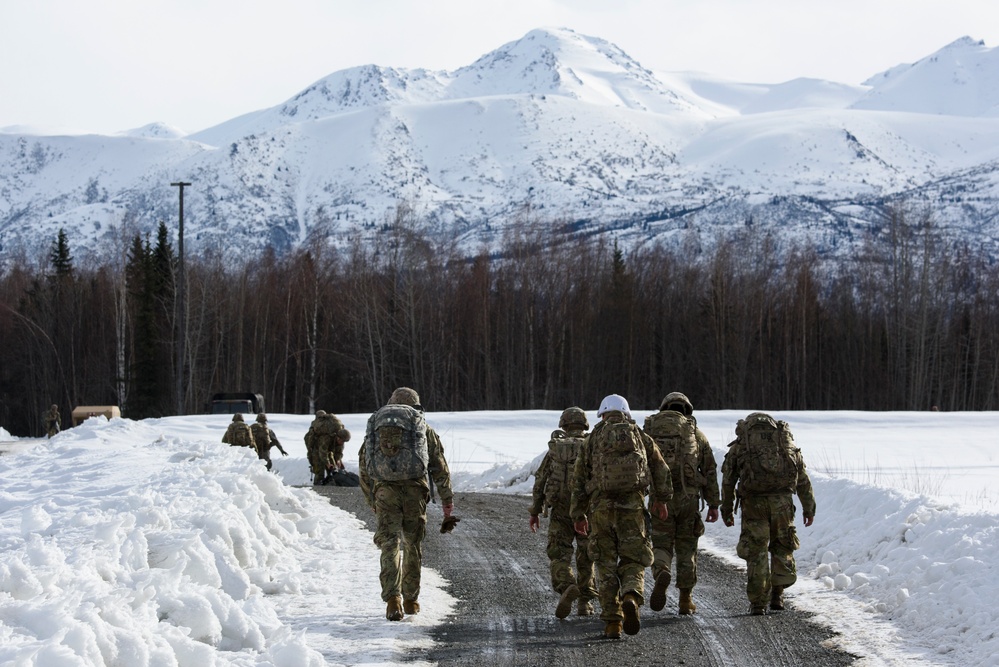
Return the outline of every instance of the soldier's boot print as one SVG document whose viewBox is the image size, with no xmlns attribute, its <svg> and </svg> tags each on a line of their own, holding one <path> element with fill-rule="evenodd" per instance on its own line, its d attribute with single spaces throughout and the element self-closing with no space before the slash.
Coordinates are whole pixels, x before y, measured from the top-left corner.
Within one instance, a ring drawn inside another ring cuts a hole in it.
<svg viewBox="0 0 999 667">
<path fill-rule="evenodd" d="M 696 610 L 696 606 L 692 599 L 692 589 L 688 588 L 680 589 L 679 610 L 679 615 L 687 615 L 694 614 Z"/>
<path fill-rule="evenodd" d="M 573 604 L 580 595 L 579 588 L 574 584 L 570 584 L 563 590 L 555 612 L 556 617 L 560 619 L 566 618 L 569 614 Z"/>
<path fill-rule="evenodd" d="M 404 614 L 402 606 L 402 600 L 401 596 L 393 596 L 387 601 L 386 612 L 386 618 L 390 621 L 399 621 L 404 618 Z"/>
<path fill-rule="evenodd" d="M 781 611 L 785 609 L 783 593 L 784 586 L 773 586 L 771 593 L 770 610 Z"/>
<path fill-rule="evenodd" d="M 420 610 L 420 606 L 417 600 L 404 600 L 403 605 L 403 609 L 406 615 L 414 615 L 419 614 Z"/>
<path fill-rule="evenodd" d="M 632 592 L 625 594 L 622 604 L 622 611 L 624 615 L 623 628 L 625 633 L 629 635 L 635 635 L 640 631 L 641 625 L 639 610 L 640 602 L 640 597 L 635 593 Z"/>
<path fill-rule="evenodd" d="M 608 621 L 605 626 L 604 632 L 604 636 L 609 639 L 620 639 L 622 631 L 622 623 L 619 621 Z"/>
<path fill-rule="evenodd" d="M 649 606 L 654 611 L 660 611 L 665 607 L 667 596 L 667 590 L 671 581 L 671 575 L 669 571 L 664 570 L 656 577 L 655 584 L 649 599 Z"/>
<path fill-rule="evenodd" d="M 578 616 L 592 616 L 595 612 L 595 608 L 593 603 L 591 600 L 587 600 L 579 599 L 578 602 L 578 611 L 577 609 Z"/>
</svg>

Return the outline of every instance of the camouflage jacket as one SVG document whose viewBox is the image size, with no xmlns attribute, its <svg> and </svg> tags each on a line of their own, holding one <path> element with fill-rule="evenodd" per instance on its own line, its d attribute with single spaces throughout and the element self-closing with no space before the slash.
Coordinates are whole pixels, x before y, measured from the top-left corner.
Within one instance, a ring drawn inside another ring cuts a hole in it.
<svg viewBox="0 0 999 667">
<path fill-rule="evenodd" d="M 744 497 L 751 494 L 745 493 L 739 484 L 739 478 L 741 466 L 740 457 L 745 455 L 741 442 L 737 439 L 730 444 L 722 465 L 722 489 L 721 512 L 723 518 L 731 518 L 734 514 L 735 502 L 737 497 Z M 797 481 L 794 490 L 788 489 L 785 494 L 798 494 L 804 517 L 815 517 L 816 503 L 812 486 L 800 450 L 796 450 L 795 455 L 797 470 Z"/>
<path fill-rule="evenodd" d="M 429 458 L 428 467 L 428 474 L 437 489 L 442 505 L 448 505 L 453 503 L 453 494 L 449 467 L 444 455 L 443 446 L 434 429 L 427 425 L 427 441 Z M 372 480 L 367 469 L 365 448 L 368 443 L 366 438 L 358 452 L 360 486 L 370 506 L 374 509 L 374 495 L 380 485 L 420 485 L 429 490 L 430 486 L 426 476 L 418 479 L 386 482 L 380 482 Z"/>
<path fill-rule="evenodd" d="M 547 506 L 554 506 L 553 499 L 546 498 L 546 489 L 552 470 L 552 461 L 551 452 L 546 452 L 535 474 L 535 480 L 532 491 L 532 503 L 529 509 L 530 515 L 540 515 Z M 582 430 L 568 430 L 565 434 L 571 437 L 585 437 L 586 433 Z M 568 514 L 570 508 L 568 506 L 558 508 L 563 514 Z"/>
</svg>

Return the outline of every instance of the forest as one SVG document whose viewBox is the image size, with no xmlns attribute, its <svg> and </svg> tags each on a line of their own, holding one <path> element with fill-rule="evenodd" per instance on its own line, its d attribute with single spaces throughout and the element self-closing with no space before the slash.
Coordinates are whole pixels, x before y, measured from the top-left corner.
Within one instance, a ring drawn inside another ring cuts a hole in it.
<svg viewBox="0 0 999 667">
<path fill-rule="evenodd" d="M 66 425 L 73 406 L 117 404 L 126 418 L 204 413 L 213 392 L 250 391 L 264 394 L 267 411 L 282 413 L 364 413 L 378 408 L 398 385 L 414 387 L 428 411 L 594 408 L 605 394 L 622 393 L 635 409 L 654 409 L 669 391 L 683 391 L 698 409 L 982 411 L 999 409 L 999 269 L 983 251 L 943 241 L 933 214 L 897 204 L 885 208 L 883 226 L 850 261 L 831 266 L 810 247 L 797 247 L 749 226 L 705 249 L 692 234 L 688 243 L 647 245 L 625 252 L 607 237 L 587 237 L 565 225 L 530 222 L 511 226 L 491 247 L 472 254 L 402 211 L 384 225 L 375 244 L 316 237 L 293 253 L 249 255 L 219 251 L 179 257 L 165 222 L 153 238 L 119 228 L 120 243 L 111 243 L 100 262 L 76 263 L 68 235 L 61 231 L 44 258 L 9 258 L 0 275 L 0 424 L 18 436 L 41 435 L 42 413 L 55 402 Z"/>
</svg>

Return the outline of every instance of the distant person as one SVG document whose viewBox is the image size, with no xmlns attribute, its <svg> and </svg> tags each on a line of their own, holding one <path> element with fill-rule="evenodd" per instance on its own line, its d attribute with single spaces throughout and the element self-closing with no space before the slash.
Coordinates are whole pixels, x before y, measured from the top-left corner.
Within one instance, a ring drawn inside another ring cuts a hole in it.
<svg viewBox="0 0 999 667">
<path fill-rule="evenodd" d="M 309 457 L 310 468 L 313 473 L 313 485 L 324 485 L 332 482 L 330 478 L 335 465 L 332 457 L 336 447 L 337 434 L 344 428 L 342 423 L 336 415 L 317 409 L 316 416 L 304 437 Z"/>
<path fill-rule="evenodd" d="M 348 471 L 343 463 L 343 453 L 345 444 L 351 440 L 351 432 L 345 428 L 341 428 L 336 435 L 334 439 L 334 449 L 331 456 L 333 464 L 327 478 L 327 484 L 331 484 L 335 486 L 352 487 L 358 487 L 360 483 L 358 474 Z"/>
<path fill-rule="evenodd" d="M 575 463 L 589 427 L 585 412 L 580 407 L 569 407 L 561 413 L 558 429 L 551 434 L 546 452 L 536 473 L 529 513 L 529 529 L 536 533 L 540 526 L 540 517 L 542 513 L 549 517 L 547 549 L 552 587 L 561 596 L 555 611 L 556 617 L 562 619 L 568 616 L 574 601 L 578 600 L 577 612 L 581 617 L 594 614 L 593 600 L 597 598 L 593 563 L 588 552 L 588 538 L 575 532 L 570 514 L 570 506 Z M 575 557 L 575 571 L 573 567 L 573 557 Z"/>
<path fill-rule="evenodd" d="M 242 413 L 235 413 L 222 438 L 222 442 L 234 446 L 247 447 L 256 451 L 255 441 L 250 427 L 244 421 Z"/>
<path fill-rule="evenodd" d="M 255 423 L 251 425 L 251 430 L 258 455 L 260 459 L 265 461 L 267 470 L 272 470 L 272 463 L 270 453 L 271 447 L 276 447 L 284 457 L 289 454 L 283 449 L 273 430 L 268 426 L 266 414 L 263 411 L 257 414 Z"/>
<path fill-rule="evenodd" d="M 605 622 L 604 637 L 620 639 L 622 629 L 628 635 L 638 634 L 641 628 L 639 609 L 643 603 L 645 569 L 653 564 L 653 553 L 646 522 L 645 494 L 650 494 L 650 511 L 664 522 L 668 517 L 667 503 L 673 495 L 670 473 L 654 441 L 642 431 L 632 419 L 628 402 L 621 395 L 611 394 L 603 399 L 597 413 L 601 420 L 587 436 L 576 460 L 570 513 L 577 533 L 590 539 L 589 549 L 597 570 L 601 618 Z"/>
<path fill-rule="evenodd" d="M 401 386 L 393 392 L 387 404 L 372 414 L 368 421 L 364 440 L 359 452 L 360 484 L 367 502 L 376 514 L 377 524 L 374 541 L 381 551 L 381 597 L 386 603 L 386 618 L 392 622 L 420 612 L 419 598 L 422 566 L 422 542 L 425 536 L 427 503 L 430 497 L 429 475 L 438 489 L 444 514 L 441 532 L 450 532 L 458 518 L 453 516 L 453 496 L 449 469 L 439 437 L 426 421 L 417 391 Z"/>
<path fill-rule="evenodd" d="M 737 439 L 730 444 L 723 463 L 721 516 L 726 526 L 734 526 L 734 508 L 741 505 L 741 532 L 736 554 L 747 561 L 747 591 L 752 615 L 764 615 L 769 610 L 779 611 L 784 609 L 783 591 L 796 582 L 796 565 L 793 553 L 800 545 L 794 525 L 795 507 L 792 496 L 797 493 L 802 507 L 804 527 L 812 526 L 817 506 L 800 450 L 796 447 L 788 424 L 762 412 L 754 412 L 738 422 L 736 429 Z"/>
<path fill-rule="evenodd" d="M 61 429 L 61 418 L 59 409 L 57 404 L 52 404 L 48 410 L 43 414 L 43 428 L 47 438 L 50 438 L 59 433 Z"/>
<path fill-rule="evenodd" d="M 697 582 L 697 547 L 699 538 L 706 530 L 700 515 L 700 504 L 705 502 L 708 508 L 705 520 L 710 523 L 718 520 L 720 503 L 716 461 L 707 438 L 697 426 L 691 401 L 681 392 L 672 392 L 665 396 L 659 407 L 659 412 L 649 415 L 645 420 L 643 430 L 655 440 L 671 472 L 674 494 L 667 504 L 668 518 L 664 521 L 653 515 L 651 522 L 651 535 L 655 559 L 652 568 L 655 583 L 649 602 L 650 608 L 655 611 L 663 610 L 666 602 L 667 589 L 671 580 L 671 566 L 675 554 L 676 560 L 676 586 L 680 593 L 678 611 L 680 615 L 691 615 L 697 610 L 692 598 L 692 591 Z"/>
</svg>

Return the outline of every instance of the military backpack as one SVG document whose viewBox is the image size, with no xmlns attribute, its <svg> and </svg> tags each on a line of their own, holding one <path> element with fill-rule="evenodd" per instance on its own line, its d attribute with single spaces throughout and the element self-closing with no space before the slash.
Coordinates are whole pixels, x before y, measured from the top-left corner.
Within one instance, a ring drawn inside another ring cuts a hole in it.
<svg viewBox="0 0 999 667">
<path fill-rule="evenodd" d="M 557 429 L 552 432 L 548 445 L 549 449 L 548 456 L 549 460 L 548 475 L 545 484 L 544 490 L 546 505 L 550 507 L 557 504 L 567 509 L 571 498 L 573 474 L 576 460 L 585 437 L 571 436 L 562 429 Z"/>
<path fill-rule="evenodd" d="M 266 425 L 259 423 L 255 423 L 250 426 L 254 441 L 258 452 L 268 452 L 271 447 L 271 441 L 268 427 Z"/>
<path fill-rule="evenodd" d="M 248 425 L 244 423 L 237 423 L 233 422 L 232 440 L 231 445 L 236 446 L 249 447 L 247 448 L 256 449 L 254 442 L 252 431 Z"/>
<path fill-rule="evenodd" d="M 375 481 L 395 481 L 419 479 L 428 475 L 429 455 L 426 421 L 422 412 L 408 405 L 400 404 L 389 404 L 376 411 L 368 420 L 365 439 L 365 454 L 368 473 Z"/>
<path fill-rule="evenodd" d="M 671 472 L 674 485 L 679 485 L 683 493 L 696 495 L 704 485 L 706 480 L 699 470 L 699 451 L 696 435 L 696 426 L 692 420 L 679 412 L 671 410 L 664 410 L 647 416 L 643 431 L 654 439 Z"/>
<path fill-rule="evenodd" d="M 590 434 L 590 445 L 592 472 L 591 479 L 587 484 L 587 490 L 591 493 L 599 491 L 611 496 L 627 494 L 636 491 L 644 491 L 649 485 L 650 477 L 645 445 L 641 431 L 635 423 L 629 420 L 622 421 L 607 421 L 599 423 Z"/>
<path fill-rule="evenodd" d="M 764 413 L 753 413 L 746 418 L 742 431 L 737 441 L 742 451 L 738 457 L 740 488 L 750 494 L 763 494 L 787 492 L 794 492 L 797 484 L 798 460 L 798 450 L 794 445 L 793 436 L 786 422 L 774 420 L 771 416 Z"/>
</svg>

